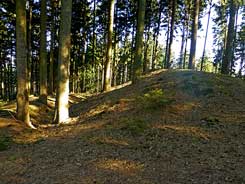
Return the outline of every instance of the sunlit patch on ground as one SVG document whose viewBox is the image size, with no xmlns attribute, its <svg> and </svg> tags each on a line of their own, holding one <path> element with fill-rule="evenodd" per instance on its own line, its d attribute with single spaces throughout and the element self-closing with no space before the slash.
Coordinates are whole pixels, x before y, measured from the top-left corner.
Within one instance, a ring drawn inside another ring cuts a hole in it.
<svg viewBox="0 0 245 184">
<path fill-rule="evenodd" d="M 33 183 L 44 183 L 43 178 L 47 178 L 48 183 L 77 183 L 81 184 L 118 183 L 140 184 L 181 183 L 244 183 L 244 161 L 245 155 L 244 138 L 244 125 L 245 119 L 244 110 L 245 90 L 244 81 L 237 82 L 237 79 L 190 71 L 168 71 L 164 72 L 158 71 L 145 76 L 135 85 L 130 85 L 108 92 L 87 97 L 83 94 L 71 94 L 70 99 L 70 106 L 71 122 L 59 125 L 52 124 L 53 113 L 55 98 L 49 98 L 49 106 L 43 106 L 36 97 L 30 97 L 30 108 L 32 119 L 38 126 L 38 130 L 30 130 L 20 123 L 9 124 L 10 115 L 0 127 L 0 136 L 3 129 L 9 129 L 18 125 L 24 129 L 20 129 L 10 136 L 14 143 L 5 150 L 0 152 L 0 183 L 16 183 L 20 184 Z M 151 91 L 155 92 L 147 95 L 147 100 L 154 103 L 148 109 L 144 108 L 142 103 L 136 100 L 138 96 L 142 96 Z M 15 102 L 0 105 L 1 110 L 7 113 L 6 109 L 10 108 L 11 112 L 15 112 Z M 155 103 L 159 98 L 175 100 L 159 108 Z M 23 163 L 20 158 L 29 158 Z M 200 93 L 193 93 L 192 89 Z M 215 90 L 204 90 L 211 88 Z"/>
<path fill-rule="evenodd" d="M 77 129 L 80 130 L 94 130 L 103 128 L 106 124 L 105 122 L 94 122 L 96 123 L 81 124 L 77 126 Z"/>
<path fill-rule="evenodd" d="M 174 110 L 177 112 L 175 113 L 181 112 L 193 110 L 193 109 L 198 107 L 201 105 L 196 102 L 187 102 L 183 104 L 179 103 L 174 105 L 172 105 L 172 110 Z"/>
<path fill-rule="evenodd" d="M 194 136 L 202 139 L 207 140 L 211 139 L 212 137 L 210 134 L 205 131 L 200 129 L 201 128 L 185 125 L 171 125 L 173 124 L 165 125 L 157 124 L 152 127 L 155 128 L 163 130 L 172 130 L 176 132 L 176 133 L 189 135 L 190 136 Z"/>
<path fill-rule="evenodd" d="M 91 142 L 99 144 L 105 144 L 119 146 L 129 146 L 129 143 L 128 142 L 124 140 L 116 139 L 112 137 L 100 136 L 102 137 L 94 137 L 90 139 Z"/>
<path fill-rule="evenodd" d="M 142 172 L 144 168 L 144 164 L 143 164 L 136 162 L 128 160 L 112 159 L 103 159 L 105 160 L 100 160 L 94 163 L 97 168 L 104 169 L 116 172 L 127 175 L 134 175 L 138 173 L 138 172 Z"/>
</svg>

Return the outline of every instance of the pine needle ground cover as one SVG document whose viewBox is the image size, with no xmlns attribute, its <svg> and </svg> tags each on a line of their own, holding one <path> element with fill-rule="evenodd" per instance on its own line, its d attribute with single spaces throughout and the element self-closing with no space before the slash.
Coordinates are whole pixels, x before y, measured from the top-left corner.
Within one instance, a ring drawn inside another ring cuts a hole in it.
<svg viewBox="0 0 245 184">
<path fill-rule="evenodd" d="M 72 123 L 67 125 L 55 126 L 51 124 L 52 111 L 54 104 L 54 99 L 50 97 L 48 106 L 42 106 L 35 98 L 31 101 L 30 106 L 32 120 L 39 129 L 35 131 L 31 131 L 16 123 L 1 124 L 0 131 L 2 136 L 0 140 L 0 184 L 15 183 L 21 184 L 32 183 L 76 183 L 80 184 L 105 183 L 157 184 L 168 183 L 225 183 L 245 183 L 245 85 L 244 81 L 235 78 L 199 72 L 187 71 L 159 71 L 143 77 L 137 85 L 129 85 L 122 88 L 105 93 L 91 96 L 80 94 L 70 95 L 70 114 L 72 118 Z M 1 111 L 14 109 L 14 105 L 10 103 L 1 105 Z M 11 116 L 6 113 L 5 118 L 11 118 Z"/>
</svg>

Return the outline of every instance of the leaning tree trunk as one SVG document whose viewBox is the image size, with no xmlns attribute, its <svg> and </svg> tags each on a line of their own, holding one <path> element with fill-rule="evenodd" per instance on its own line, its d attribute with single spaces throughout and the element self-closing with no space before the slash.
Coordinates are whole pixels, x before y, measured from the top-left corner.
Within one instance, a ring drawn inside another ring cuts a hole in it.
<svg viewBox="0 0 245 184">
<path fill-rule="evenodd" d="M 231 62 L 232 58 L 233 51 L 232 47 L 233 49 L 234 36 L 235 32 L 234 27 L 235 23 L 236 9 L 236 5 L 234 1 L 235 0 L 231 0 L 230 5 L 230 15 L 228 27 L 227 38 L 226 45 L 224 53 L 223 61 L 222 62 L 221 73 L 224 74 L 229 74 L 229 66 Z"/>
<path fill-rule="evenodd" d="M 71 38 L 70 34 L 71 28 L 72 3 L 72 0 L 62 0 L 61 3 L 61 20 L 60 27 L 59 44 L 59 48 L 58 69 L 58 78 L 57 82 L 56 99 L 56 109 L 54 121 L 57 123 L 61 123 L 66 121 L 69 117 L 69 74 L 70 56 Z"/>
<path fill-rule="evenodd" d="M 104 71 L 104 78 L 103 91 L 108 91 L 111 87 L 111 72 L 112 54 L 112 38 L 113 30 L 114 12 L 115 0 L 111 0 L 110 2 L 109 13 L 108 30 L 107 45 L 106 59 Z"/>
<path fill-rule="evenodd" d="M 205 56 L 206 44 L 208 33 L 210 18 L 212 6 L 212 0 L 211 0 L 210 5 L 209 11 L 208 14 L 208 20 L 206 30 L 205 38 L 203 52 L 201 62 L 201 70 L 200 68 L 201 72 L 203 70 L 204 60 Z"/>
<path fill-rule="evenodd" d="M 137 20 L 136 37 L 135 55 L 134 60 L 133 67 L 133 71 L 132 82 L 135 83 L 138 79 L 139 77 L 142 73 L 142 53 L 143 41 L 144 23 L 145 12 L 146 4 L 146 0 L 138 0 L 138 7 Z"/>
<path fill-rule="evenodd" d="M 196 46 L 197 34 L 198 26 L 199 10 L 200 4 L 200 0 L 195 0 L 194 4 L 193 17 L 192 27 L 191 38 L 191 40 L 190 55 L 189 60 L 188 69 L 194 69 L 195 67 L 195 62 Z"/>
<path fill-rule="evenodd" d="M 27 125 L 32 127 L 31 122 L 30 124 L 29 107 L 28 86 L 28 81 L 27 60 L 27 36 L 26 15 L 26 0 L 20 0 L 16 1 L 16 49 L 17 71 L 17 119 L 22 121 L 27 124 Z"/>
</svg>

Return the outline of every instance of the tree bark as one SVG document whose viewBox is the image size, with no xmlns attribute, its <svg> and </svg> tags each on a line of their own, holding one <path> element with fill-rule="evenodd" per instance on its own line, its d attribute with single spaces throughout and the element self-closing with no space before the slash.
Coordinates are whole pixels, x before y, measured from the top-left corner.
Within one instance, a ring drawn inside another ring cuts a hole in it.
<svg viewBox="0 0 245 184">
<path fill-rule="evenodd" d="M 158 14 L 157 27 L 156 32 L 154 34 L 154 39 L 153 37 L 154 45 L 153 49 L 152 62 L 152 70 L 156 69 L 155 68 L 156 61 L 158 49 L 158 39 L 160 31 L 161 22 L 162 12 L 162 6 L 160 0 L 159 2 L 159 7 Z"/>
<path fill-rule="evenodd" d="M 188 0 L 187 3 L 187 4 L 184 11 L 185 12 L 184 21 L 182 24 L 183 25 L 182 36 L 181 46 L 180 55 L 179 68 L 184 68 L 184 65 L 185 59 L 184 59 L 186 51 L 186 45 L 184 45 L 188 42 L 186 41 L 188 36 L 189 22 L 190 2 L 190 0 Z"/>
<path fill-rule="evenodd" d="M 148 69 L 149 60 L 148 59 L 148 50 L 149 46 L 150 34 L 150 26 L 146 26 L 148 27 L 146 30 L 145 36 L 144 49 L 144 53 L 143 68 L 143 73 L 147 73 Z M 152 64 L 152 68 L 154 68 L 153 66 L 153 62 Z"/>
<path fill-rule="evenodd" d="M 33 85 L 31 84 L 33 84 L 32 80 L 33 82 L 32 75 L 32 64 L 33 66 L 32 59 L 32 39 L 31 41 L 32 35 L 32 2 L 29 0 L 29 19 L 27 23 L 28 23 L 27 38 L 27 42 L 28 48 L 27 57 L 28 65 L 27 63 L 28 69 L 28 86 L 29 94 L 33 94 L 34 93 L 33 89 Z"/>
<path fill-rule="evenodd" d="M 71 28 L 72 3 L 72 0 L 62 0 L 61 3 L 61 20 L 60 27 L 59 44 L 59 48 L 58 69 L 58 78 L 57 82 L 56 99 L 56 109 L 54 121 L 57 123 L 61 123 L 66 121 L 69 117 L 69 74 L 70 56 L 71 38 L 70 34 Z"/>
<path fill-rule="evenodd" d="M 167 30 L 166 36 L 167 34 L 166 44 L 165 53 L 164 60 L 165 60 L 164 64 L 164 68 L 166 69 L 168 64 L 167 61 L 168 52 L 169 48 L 169 39 L 170 35 L 169 37 L 170 33 L 169 35 L 170 25 L 170 14 L 169 10 L 167 15 L 168 19 Z"/>
<path fill-rule="evenodd" d="M 28 81 L 27 60 L 27 36 L 26 15 L 26 0 L 20 0 L 16 1 L 16 49 L 17 71 L 17 119 L 24 122 L 25 123 L 29 126 L 30 126 L 29 105 L 28 88 Z"/>
<path fill-rule="evenodd" d="M 205 38 L 203 52 L 201 62 L 201 70 L 200 68 L 201 72 L 203 70 L 204 60 L 206 47 L 206 43 L 208 34 L 209 25 L 211 12 L 212 6 L 212 0 L 211 0 L 210 5 L 209 11 L 208 14 L 208 20 L 206 30 Z"/>
<path fill-rule="evenodd" d="M 53 69 L 54 63 L 54 52 L 55 34 L 56 30 L 55 29 L 55 7 L 54 3 L 56 2 L 52 1 L 51 2 L 51 32 L 50 49 L 50 58 L 49 62 L 50 60 L 49 67 L 49 86 L 48 90 L 49 89 L 48 93 L 51 95 L 53 94 L 54 90 L 54 79 L 53 74 L 54 76 L 53 72 L 54 68 Z"/>
<path fill-rule="evenodd" d="M 145 10 L 146 4 L 146 0 L 138 0 L 138 5 L 137 22 L 136 37 L 136 41 L 135 54 L 133 66 L 133 71 L 132 82 L 135 83 L 136 83 L 138 79 L 142 73 L 142 54 L 143 40 L 144 24 Z"/>
<path fill-rule="evenodd" d="M 172 13 L 171 16 L 171 23 L 170 34 L 169 43 L 167 55 L 167 65 L 166 63 L 167 68 L 170 68 L 171 62 L 171 58 L 172 46 L 174 34 L 175 17 L 176 7 L 176 0 L 172 0 L 171 13 Z"/>
<path fill-rule="evenodd" d="M 40 99 L 42 103 L 47 104 L 47 51 L 46 46 L 47 48 L 46 39 L 46 18 L 47 20 L 46 13 L 46 0 L 41 0 L 41 26 L 40 51 Z"/>
<path fill-rule="evenodd" d="M 112 38 L 113 30 L 114 12 L 115 0 L 110 0 L 109 9 L 109 14 L 108 29 L 107 46 L 106 58 L 104 76 L 104 80 L 103 91 L 108 91 L 111 87 L 111 73 L 112 55 Z"/>
<path fill-rule="evenodd" d="M 185 46 L 184 50 L 183 61 L 183 69 L 185 69 L 186 62 L 187 48 L 188 39 L 189 33 L 189 27 L 190 13 L 190 6 L 191 8 L 190 4 L 190 1 L 188 1 L 188 6 L 187 15 L 186 26 L 186 30 L 185 43 L 184 48 Z"/>
<path fill-rule="evenodd" d="M 232 50 L 232 55 L 230 67 L 231 74 L 235 72 L 234 71 L 233 69 L 235 64 L 235 58 L 234 54 L 235 55 L 234 53 L 236 48 L 236 44 L 237 38 L 236 39 L 237 34 L 235 33 L 237 33 L 238 23 L 239 7 L 238 5 L 236 8 L 235 23 L 234 38 Z"/>
<path fill-rule="evenodd" d="M 198 26 L 199 12 L 200 4 L 200 0 L 195 0 L 194 4 L 193 15 L 192 29 L 191 38 L 191 40 L 190 55 L 189 60 L 188 69 L 194 69 L 195 67 L 195 63 L 196 47 L 197 34 Z"/>
<path fill-rule="evenodd" d="M 235 21 L 236 9 L 236 5 L 234 1 L 235 0 L 231 0 L 230 5 L 230 15 L 228 27 L 226 46 L 225 45 L 224 57 L 222 62 L 221 73 L 224 74 L 229 74 L 229 66 L 231 62 L 232 58 L 233 46 L 235 30 L 234 29 Z"/>
</svg>

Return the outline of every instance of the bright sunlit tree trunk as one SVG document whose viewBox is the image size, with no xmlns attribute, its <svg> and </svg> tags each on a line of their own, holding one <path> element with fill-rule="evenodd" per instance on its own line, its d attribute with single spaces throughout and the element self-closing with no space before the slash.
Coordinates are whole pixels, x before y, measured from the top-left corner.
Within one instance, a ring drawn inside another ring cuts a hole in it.
<svg viewBox="0 0 245 184">
<path fill-rule="evenodd" d="M 16 51 L 17 73 L 17 119 L 26 123 L 29 127 L 34 128 L 30 122 L 29 107 L 28 85 L 28 80 L 27 59 L 27 34 L 26 13 L 26 0 L 20 0 L 16 1 Z"/>
<path fill-rule="evenodd" d="M 56 105 L 55 116 L 54 121 L 57 123 L 63 123 L 67 121 L 69 117 L 69 74 L 70 58 L 71 36 L 70 37 L 71 26 L 72 4 L 72 0 L 62 0 L 61 3 L 61 20 L 60 27 L 59 44 L 59 48 L 58 69 L 58 77 L 57 81 L 56 100 Z"/>
</svg>

